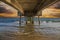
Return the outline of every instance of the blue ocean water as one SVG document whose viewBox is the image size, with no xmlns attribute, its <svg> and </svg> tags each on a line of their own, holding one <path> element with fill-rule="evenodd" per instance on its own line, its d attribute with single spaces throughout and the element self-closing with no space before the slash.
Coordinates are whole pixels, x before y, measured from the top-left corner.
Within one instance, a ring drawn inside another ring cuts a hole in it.
<svg viewBox="0 0 60 40">
<path fill-rule="evenodd" d="M 19 21 L 21 20 L 20 24 L 22 21 L 24 24 L 24 21 L 27 21 L 27 18 L 25 17 L 21 17 L 23 18 L 0 18 L 0 26 L 19 26 Z M 38 21 L 36 22 L 43 21 L 54 21 L 57 22 L 55 21 L 59 22 L 60 20 L 60 18 L 38 18 L 40 19 L 36 18 L 32 18 L 34 22 L 35 21 Z"/>
<path fill-rule="evenodd" d="M 19 18 L 0 18 L 0 27 L 3 26 L 19 26 Z"/>
<path fill-rule="evenodd" d="M 0 18 L 0 23 L 8 23 L 12 22 L 19 21 L 19 18 Z"/>
</svg>

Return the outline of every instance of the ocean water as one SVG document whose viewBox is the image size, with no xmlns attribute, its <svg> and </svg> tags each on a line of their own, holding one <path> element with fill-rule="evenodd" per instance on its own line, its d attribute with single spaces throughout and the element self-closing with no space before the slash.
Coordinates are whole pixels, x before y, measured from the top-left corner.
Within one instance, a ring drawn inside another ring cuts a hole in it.
<svg viewBox="0 0 60 40">
<path fill-rule="evenodd" d="M 3 26 L 19 26 L 19 18 L 0 18 L 0 27 Z"/>
<path fill-rule="evenodd" d="M 27 20 L 27 18 L 0 18 L 0 26 L 19 26 L 19 20 L 21 24 L 22 25 L 24 25 Z M 59 23 L 60 22 L 60 18 L 38 18 L 40 19 L 36 18 L 33 18 L 34 23 L 36 24 L 34 25 L 39 25 L 38 22 L 41 21 L 41 23 L 47 22 L 45 24 L 49 22 L 56 23 L 56 22 Z M 20 21 L 20 20 L 21 20 L 22 21 Z M 35 22 L 36 22 L 37 23 L 35 23 Z"/>
<path fill-rule="evenodd" d="M 38 18 L 33 18 L 34 24 L 33 28 L 34 26 L 34 31 L 38 33 L 38 34 L 42 33 L 42 34 L 47 36 L 50 35 L 56 36 L 55 35 L 59 36 L 60 34 L 60 21 L 59 23 L 60 19 L 60 18 L 40 18 L 39 20 L 41 20 L 40 23 L 41 24 L 39 24 Z M 10 35 L 10 32 L 15 33 L 19 33 L 20 35 L 20 28 L 18 28 L 19 26 L 19 20 L 21 20 L 21 26 L 25 26 L 27 18 L 20 18 L 22 19 L 18 18 L 0 18 L 0 36 L 1 34 L 4 38 L 4 33 L 6 37 L 6 33 L 9 32 Z M 48 22 L 47 23 L 47 21 L 48 21 Z"/>
</svg>

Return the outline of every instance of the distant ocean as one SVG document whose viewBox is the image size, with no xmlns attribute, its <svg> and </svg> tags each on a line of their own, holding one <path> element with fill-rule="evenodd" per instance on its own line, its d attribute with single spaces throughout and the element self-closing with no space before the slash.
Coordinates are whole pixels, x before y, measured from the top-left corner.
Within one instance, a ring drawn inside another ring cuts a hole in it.
<svg viewBox="0 0 60 40">
<path fill-rule="evenodd" d="M 19 26 L 19 18 L 0 18 L 0 27 L 3 26 Z"/>
<path fill-rule="evenodd" d="M 26 17 L 23 18 L 0 18 L 0 26 L 19 26 L 19 21 L 21 20 L 23 24 L 27 19 Z M 38 18 L 40 19 L 36 18 L 32 18 L 34 22 L 37 21 L 37 22 L 42 21 L 47 21 L 45 22 L 49 21 L 47 22 L 52 21 L 53 21 L 57 22 L 55 21 L 60 22 L 60 18 Z"/>
</svg>

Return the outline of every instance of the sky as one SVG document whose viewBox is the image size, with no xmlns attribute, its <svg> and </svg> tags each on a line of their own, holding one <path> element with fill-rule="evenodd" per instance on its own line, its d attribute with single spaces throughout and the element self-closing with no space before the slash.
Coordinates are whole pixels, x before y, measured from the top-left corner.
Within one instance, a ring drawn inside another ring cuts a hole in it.
<svg viewBox="0 0 60 40">
<path fill-rule="evenodd" d="M 42 17 L 53 18 L 60 18 L 60 1 L 50 6 L 42 11 Z"/>
<path fill-rule="evenodd" d="M 10 6 L 2 2 L 0 2 L 0 18 L 2 16 L 3 17 L 17 17 L 18 16 L 17 11 L 17 10 Z M 6 15 L 7 15 L 8 16 L 6 16 Z"/>
</svg>

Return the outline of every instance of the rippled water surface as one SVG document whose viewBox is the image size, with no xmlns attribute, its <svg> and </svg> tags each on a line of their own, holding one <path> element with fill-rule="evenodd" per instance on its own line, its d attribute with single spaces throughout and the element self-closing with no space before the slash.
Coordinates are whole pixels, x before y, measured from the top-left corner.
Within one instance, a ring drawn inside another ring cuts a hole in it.
<svg viewBox="0 0 60 40">
<path fill-rule="evenodd" d="M 23 37 L 21 32 L 20 32 L 21 31 L 19 26 L 19 19 L 16 20 L 15 18 L 14 19 L 10 19 L 10 20 L 5 18 L 4 20 L 1 18 L 1 20 L 0 20 L 0 38 L 1 40 L 28 40 L 28 38 L 30 38 L 31 40 L 33 40 L 33 39 L 31 39 L 30 37 L 32 36 L 29 37 L 29 36 L 27 36 L 25 34 L 28 34 L 28 33 L 25 33 Z M 60 39 L 60 22 L 52 22 L 52 21 L 46 22 L 46 21 L 41 21 L 40 25 L 38 21 L 34 21 L 34 25 L 33 28 L 35 32 L 34 33 L 36 36 L 40 35 L 40 37 L 41 37 L 42 34 L 42 39 L 41 40 L 46 39 L 47 40 L 49 39 L 49 40 L 51 39 L 51 40 L 59 40 Z M 26 26 L 25 23 L 26 21 L 24 21 L 21 23 L 21 26 L 25 27 Z M 40 39 L 38 36 L 38 40 Z M 27 39 L 25 39 L 25 36 Z M 35 38 L 34 40 L 36 40 Z M 38 33 L 36 34 L 36 33 Z M 23 29 L 24 30 L 24 29 Z M 31 34 L 32 35 L 32 34 Z M 23 38 L 24 38 L 24 39 Z"/>
</svg>

